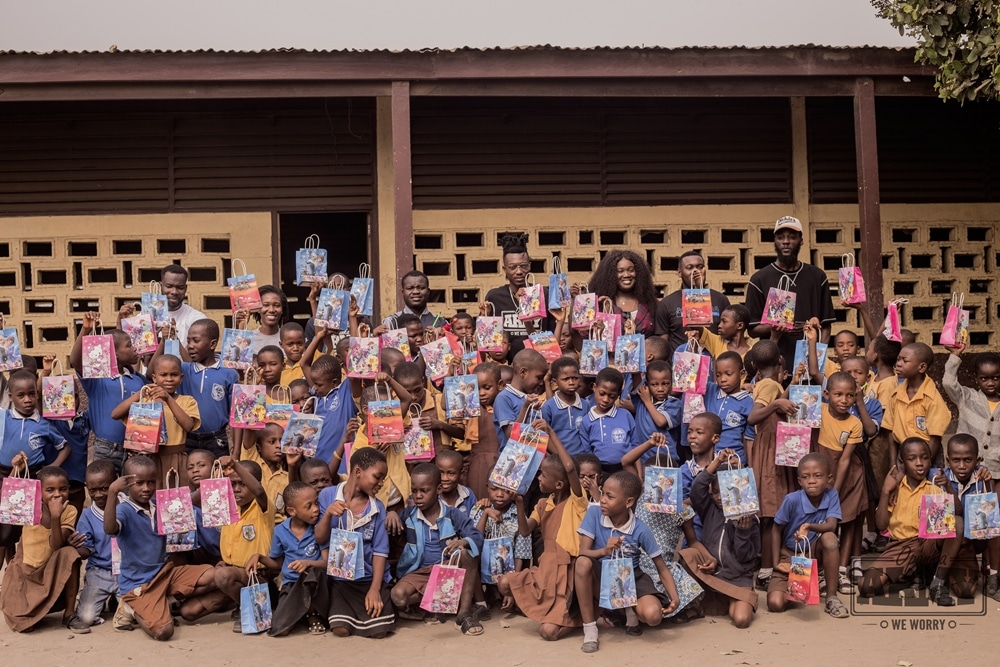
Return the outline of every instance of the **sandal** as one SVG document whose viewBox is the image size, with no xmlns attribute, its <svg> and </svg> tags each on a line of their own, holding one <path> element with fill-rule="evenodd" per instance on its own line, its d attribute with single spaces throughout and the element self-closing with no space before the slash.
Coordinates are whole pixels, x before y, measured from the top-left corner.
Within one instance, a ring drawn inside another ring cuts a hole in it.
<svg viewBox="0 0 1000 667">
<path fill-rule="evenodd" d="M 483 634 L 484 630 L 475 612 L 468 612 L 463 616 L 456 619 L 456 623 L 461 631 L 464 635 L 475 636 Z"/>
<path fill-rule="evenodd" d="M 825 606 L 825 612 L 835 618 L 846 618 L 850 615 L 844 604 L 837 597 L 832 597 L 827 599 Z"/>
<path fill-rule="evenodd" d="M 309 634 L 314 635 L 324 635 L 327 631 L 322 619 L 319 614 L 309 614 L 306 618 L 307 621 Z"/>
<path fill-rule="evenodd" d="M 677 624 L 684 624 L 694 620 L 699 619 L 704 617 L 704 613 L 699 606 L 697 607 L 687 607 L 679 613 L 669 618 L 672 623 Z"/>
<path fill-rule="evenodd" d="M 625 633 L 630 636 L 642 636 L 643 632 L 640 626 L 636 625 L 637 626 L 625 626 Z"/>
<path fill-rule="evenodd" d="M 847 574 L 843 572 L 839 574 L 838 583 L 838 592 L 841 594 L 848 595 L 854 592 L 854 586 Z"/>
<path fill-rule="evenodd" d="M 411 607 L 407 606 L 396 610 L 397 616 L 401 619 L 415 621 L 423 621 L 425 617 L 424 613 L 419 610 L 415 610 Z"/>
</svg>

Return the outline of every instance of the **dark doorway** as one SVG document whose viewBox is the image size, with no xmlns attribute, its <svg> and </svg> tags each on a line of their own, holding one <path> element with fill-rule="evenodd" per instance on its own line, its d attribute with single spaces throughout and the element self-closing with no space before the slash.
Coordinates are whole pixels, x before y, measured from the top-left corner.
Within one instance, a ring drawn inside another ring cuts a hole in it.
<svg viewBox="0 0 1000 667">
<path fill-rule="evenodd" d="M 328 274 L 342 272 L 350 278 L 356 277 L 360 263 L 370 263 L 368 257 L 368 224 L 369 214 L 365 212 L 345 213 L 299 213 L 279 214 L 278 228 L 280 249 L 281 289 L 288 295 L 291 317 L 304 325 L 311 315 L 307 298 L 310 288 L 296 285 L 295 266 L 296 251 L 303 246 L 306 238 L 312 234 L 317 234 L 320 239 L 320 247 L 328 250 Z"/>
</svg>

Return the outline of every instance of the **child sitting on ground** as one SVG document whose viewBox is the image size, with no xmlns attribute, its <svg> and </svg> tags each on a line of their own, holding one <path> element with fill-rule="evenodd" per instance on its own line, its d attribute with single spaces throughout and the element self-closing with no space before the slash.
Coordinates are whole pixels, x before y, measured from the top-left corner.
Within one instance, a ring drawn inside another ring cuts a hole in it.
<svg viewBox="0 0 1000 667">
<path fill-rule="evenodd" d="M 107 460 L 97 460 L 88 465 L 86 471 L 86 485 L 92 504 L 83 511 L 76 526 L 76 534 L 83 537 L 83 542 L 77 549 L 80 557 L 87 560 L 84 585 L 80 595 L 76 613 L 87 625 L 96 625 L 103 622 L 101 615 L 111 597 L 119 598 L 118 576 L 113 572 L 111 538 L 104 532 L 104 515 L 110 486 L 117 477 L 113 463 Z"/>
</svg>

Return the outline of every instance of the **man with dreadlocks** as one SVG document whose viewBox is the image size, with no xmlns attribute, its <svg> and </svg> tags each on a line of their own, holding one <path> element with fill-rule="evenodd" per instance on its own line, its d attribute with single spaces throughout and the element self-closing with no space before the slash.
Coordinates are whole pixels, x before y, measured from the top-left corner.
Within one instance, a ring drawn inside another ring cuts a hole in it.
<svg viewBox="0 0 1000 667">
<path fill-rule="evenodd" d="M 637 253 L 627 250 L 612 250 L 605 256 L 594 273 L 589 284 L 589 289 L 600 297 L 610 298 L 614 306 L 614 312 L 621 314 L 623 326 L 626 320 L 633 320 L 635 324 L 635 332 L 649 337 L 654 334 L 654 314 L 656 310 L 657 298 L 649 266 Z"/>
<path fill-rule="evenodd" d="M 524 349 L 524 341 L 529 333 L 525 323 L 518 319 L 517 310 L 517 293 L 526 286 L 526 279 L 531 270 L 531 262 L 527 249 L 527 233 L 510 233 L 502 236 L 500 242 L 502 249 L 502 268 L 507 284 L 490 290 L 486 296 L 486 302 L 492 305 L 494 314 L 503 318 L 504 328 L 509 337 L 510 345 L 507 361 L 511 362 L 517 353 Z M 533 331 L 554 330 L 554 323 L 551 316 L 541 320 L 533 321 Z M 540 277 L 547 282 L 547 276 Z"/>
</svg>

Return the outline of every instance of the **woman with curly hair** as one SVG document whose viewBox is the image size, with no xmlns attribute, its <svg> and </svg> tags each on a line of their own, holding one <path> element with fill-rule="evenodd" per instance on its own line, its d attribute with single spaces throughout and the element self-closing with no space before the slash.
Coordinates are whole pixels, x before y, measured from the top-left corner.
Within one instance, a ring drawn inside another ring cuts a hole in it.
<svg viewBox="0 0 1000 667">
<path fill-rule="evenodd" d="M 621 314 L 623 322 L 631 318 L 635 323 L 635 331 L 648 337 L 654 333 L 654 314 L 656 309 L 657 299 L 650 269 L 646 261 L 634 252 L 627 250 L 612 250 L 604 257 L 594 273 L 589 283 L 589 289 L 600 297 L 608 297 L 614 305 L 614 312 Z"/>
<path fill-rule="evenodd" d="M 263 347 L 269 345 L 280 346 L 280 338 L 279 331 L 281 327 L 288 319 L 289 307 L 286 295 L 277 287 L 270 285 L 264 285 L 259 288 L 262 306 L 259 311 L 253 313 L 253 317 L 259 324 L 259 328 L 254 332 L 252 349 L 254 356 Z M 235 324 L 238 328 L 243 326 L 246 316 L 245 311 L 239 311 L 234 318 Z"/>
</svg>

